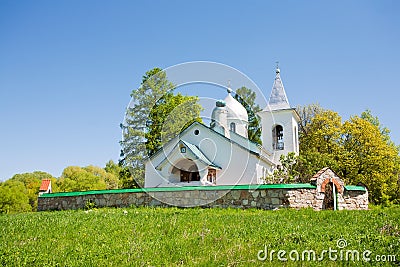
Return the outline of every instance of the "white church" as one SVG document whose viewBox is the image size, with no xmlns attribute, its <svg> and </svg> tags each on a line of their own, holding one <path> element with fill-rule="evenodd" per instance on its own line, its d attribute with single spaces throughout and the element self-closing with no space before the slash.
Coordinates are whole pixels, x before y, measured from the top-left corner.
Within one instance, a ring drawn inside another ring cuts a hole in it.
<svg viewBox="0 0 400 267">
<path fill-rule="evenodd" d="M 145 187 L 203 186 L 224 185 L 257 184 L 263 183 L 265 177 L 273 172 L 280 164 L 279 160 L 281 155 L 285 155 L 290 152 L 299 153 L 298 133 L 299 116 L 294 108 L 290 107 L 280 75 L 280 71 L 278 67 L 267 106 L 257 114 L 261 118 L 262 134 L 262 146 L 252 142 L 248 138 L 247 128 L 248 124 L 248 115 L 246 109 L 236 100 L 232 96 L 230 87 L 225 99 L 217 101 L 212 113 L 210 126 L 195 122 L 166 144 L 160 150 L 147 160 L 145 167 Z"/>
</svg>

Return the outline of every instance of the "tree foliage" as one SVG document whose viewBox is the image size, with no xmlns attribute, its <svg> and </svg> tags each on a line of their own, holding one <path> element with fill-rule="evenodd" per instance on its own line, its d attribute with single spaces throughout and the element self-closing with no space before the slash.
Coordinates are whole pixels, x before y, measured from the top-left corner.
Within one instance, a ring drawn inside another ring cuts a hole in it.
<svg viewBox="0 0 400 267">
<path fill-rule="evenodd" d="M 184 96 L 179 93 L 174 95 L 175 85 L 168 80 L 165 72 L 159 68 L 155 68 L 145 73 L 143 77 L 141 86 L 137 89 L 133 90 L 131 94 L 132 99 L 131 106 L 127 108 L 124 124 L 120 124 L 123 131 L 123 139 L 121 142 L 122 151 L 121 155 L 122 157 L 121 162 L 123 166 L 127 166 L 138 183 L 143 186 L 144 178 L 144 160 L 156 152 L 161 146 L 179 133 L 182 129 L 195 120 L 200 121 L 200 112 L 202 108 L 198 103 L 198 97 L 188 96 Z"/>
<path fill-rule="evenodd" d="M 53 192 L 57 192 L 59 190 L 58 189 L 55 182 L 56 182 L 56 178 L 54 177 L 50 174 L 45 172 L 39 171 L 34 171 L 36 172 L 28 173 L 16 174 L 9 180 L 11 181 L 15 181 L 22 182 L 26 190 L 26 194 L 28 197 L 30 206 L 31 206 L 32 211 L 36 211 L 37 209 L 37 201 L 39 190 L 42 180 L 43 179 L 50 179 L 52 182 Z"/>
<path fill-rule="evenodd" d="M 107 171 L 102 168 L 94 166 L 88 166 L 83 168 L 76 166 L 69 166 L 63 170 L 61 177 L 57 180 L 57 185 L 62 192 L 83 191 L 94 190 L 117 189 L 119 181 L 117 176 L 111 173 L 105 172 Z"/>
<path fill-rule="evenodd" d="M 298 158 L 295 154 L 294 152 L 291 152 L 286 155 L 281 155 L 280 160 L 281 165 L 275 170 L 274 170 L 273 174 L 266 177 L 265 182 L 266 183 L 290 183 L 297 182 L 300 174 L 297 169 L 297 164 Z"/>
<path fill-rule="evenodd" d="M 368 121 L 357 116 L 355 116 L 343 124 L 343 144 L 344 152 L 342 155 L 340 163 L 340 172 L 343 178 L 347 181 L 356 184 L 360 182 L 364 184 L 368 187 L 372 201 L 376 203 L 386 203 L 396 198 L 397 180 L 399 169 L 399 155 L 397 149 L 388 143 L 387 137 L 383 135 L 379 128 Z"/>
<path fill-rule="evenodd" d="M 0 213 L 10 213 L 23 212 L 32 211 L 32 208 L 29 204 L 29 200 L 26 189 L 23 183 L 19 181 L 13 180 L 9 180 L 0 184 Z"/>
<path fill-rule="evenodd" d="M 300 124 L 299 130 L 300 134 L 305 134 L 306 132 L 305 131 L 312 120 L 316 115 L 321 113 L 326 110 L 317 103 L 313 104 L 311 104 L 303 106 L 299 106 L 295 109 L 299 115 L 300 119 L 299 125 Z"/>
<path fill-rule="evenodd" d="M 256 93 L 252 90 L 248 88 L 243 86 L 243 87 L 237 89 L 234 98 L 245 107 L 248 115 L 248 136 L 249 140 L 258 144 L 262 145 L 261 134 L 261 130 L 260 118 L 256 115 L 261 109 L 259 105 L 255 103 Z"/>
<path fill-rule="evenodd" d="M 118 164 L 111 160 L 106 163 L 106 165 L 104 169 L 107 173 L 110 173 L 119 178 L 119 188 L 137 188 L 138 186 L 127 166 L 123 166 L 121 165 L 123 164 L 119 163 Z"/>
<path fill-rule="evenodd" d="M 341 135 L 342 120 L 338 113 L 329 110 L 325 110 L 318 113 L 308 122 L 300 133 L 299 138 L 299 152 L 300 156 L 298 162 L 298 167 L 300 175 L 300 180 L 303 182 L 308 180 L 318 171 L 324 167 L 328 166 L 336 171 L 340 160 L 339 156 L 342 152 L 341 140 L 342 134 Z"/>
<path fill-rule="evenodd" d="M 306 182 L 320 169 L 324 167 L 330 167 L 343 178 L 346 184 L 354 184 L 363 183 L 368 187 L 370 200 L 376 203 L 387 203 L 398 198 L 399 186 L 400 161 L 399 150 L 389 138 L 389 130 L 381 125 L 377 117 L 372 116 L 371 111 L 362 112 L 361 117 L 355 116 L 343 123 L 339 113 L 324 109 L 314 104 L 307 107 L 303 107 L 298 110 L 302 120 L 302 130 L 300 134 L 300 155 L 295 162 L 295 169 L 298 173 L 297 181 Z"/>
</svg>

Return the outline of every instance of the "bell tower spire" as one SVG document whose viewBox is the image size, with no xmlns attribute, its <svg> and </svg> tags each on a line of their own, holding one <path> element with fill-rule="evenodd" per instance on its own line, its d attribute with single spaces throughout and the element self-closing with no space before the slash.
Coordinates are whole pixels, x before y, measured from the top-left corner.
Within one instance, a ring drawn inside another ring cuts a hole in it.
<svg viewBox="0 0 400 267">
<path fill-rule="evenodd" d="M 275 72 L 276 74 L 271 93 L 269 99 L 268 104 L 271 110 L 285 109 L 289 109 L 290 105 L 284 89 L 283 83 L 280 76 L 279 62 L 275 62 L 277 63 Z"/>
<path fill-rule="evenodd" d="M 286 155 L 291 152 L 298 154 L 299 152 L 298 137 L 298 124 L 300 119 L 294 108 L 291 108 L 280 76 L 280 72 L 279 63 L 277 62 L 275 73 L 275 78 L 269 100 L 267 106 L 257 114 L 261 117 L 262 131 L 262 137 L 263 147 L 273 155 L 274 162 L 278 165 L 280 164 L 280 155 Z"/>
</svg>

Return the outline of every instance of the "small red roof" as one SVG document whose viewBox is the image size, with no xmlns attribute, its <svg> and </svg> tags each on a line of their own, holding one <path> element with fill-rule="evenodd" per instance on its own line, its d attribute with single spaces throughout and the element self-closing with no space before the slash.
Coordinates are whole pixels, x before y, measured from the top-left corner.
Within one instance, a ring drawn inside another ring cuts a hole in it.
<svg viewBox="0 0 400 267">
<path fill-rule="evenodd" d="M 51 181 L 50 179 L 43 179 L 40 187 L 39 191 L 47 191 L 49 188 Z"/>
</svg>

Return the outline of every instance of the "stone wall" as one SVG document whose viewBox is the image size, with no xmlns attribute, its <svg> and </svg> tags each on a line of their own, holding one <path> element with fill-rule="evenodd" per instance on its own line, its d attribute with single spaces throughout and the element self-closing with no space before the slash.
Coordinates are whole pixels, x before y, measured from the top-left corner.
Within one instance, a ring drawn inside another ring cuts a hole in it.
<svg viewBox="0 0 400 267">
<path fill-rule="evenodd" d="M 61 193 L 47 194 L 41 195 L 38 200 L 38 211 L 53 210 L 84 209 L 88 202 L 94 202 L 96 207 L 118 207 L 141 206 L 156 206 L 165 207 L 170 206 L 189 207 L 202 206 L 200 207 L 243 208 L 275 209 L 278 208 L 306 208 L 310 207 L 316 210 L 324 209 L 322 203 L 324 197 L 324 193 L 318 192 L 318 187 L 308 184 L 296 184 L 292 185 L 265 185 L 254 187 L 235 186 L 230 188 L 222 187 L 201 187 L 181 188 L 177 190 L 169 188 L 153 190 L 136 189 L 126 190 L 113 190 L 82 192 Z M 338 209 L 368 209 L 368 192 L 361 187 L 353 187 L 353 191 L 344 189 L 342 193 L 338 192 Z"/>
<path fill-rule="evenodd" d="M 361 210 L 365 210 L 368 209 L 368 192 L 363 192 L 363 194 L 358 191 L 348 191 L 346 190 L 343 195 L 343 201 L 341 205 L 339 205 L 339 209 Z"/>
</svg>

